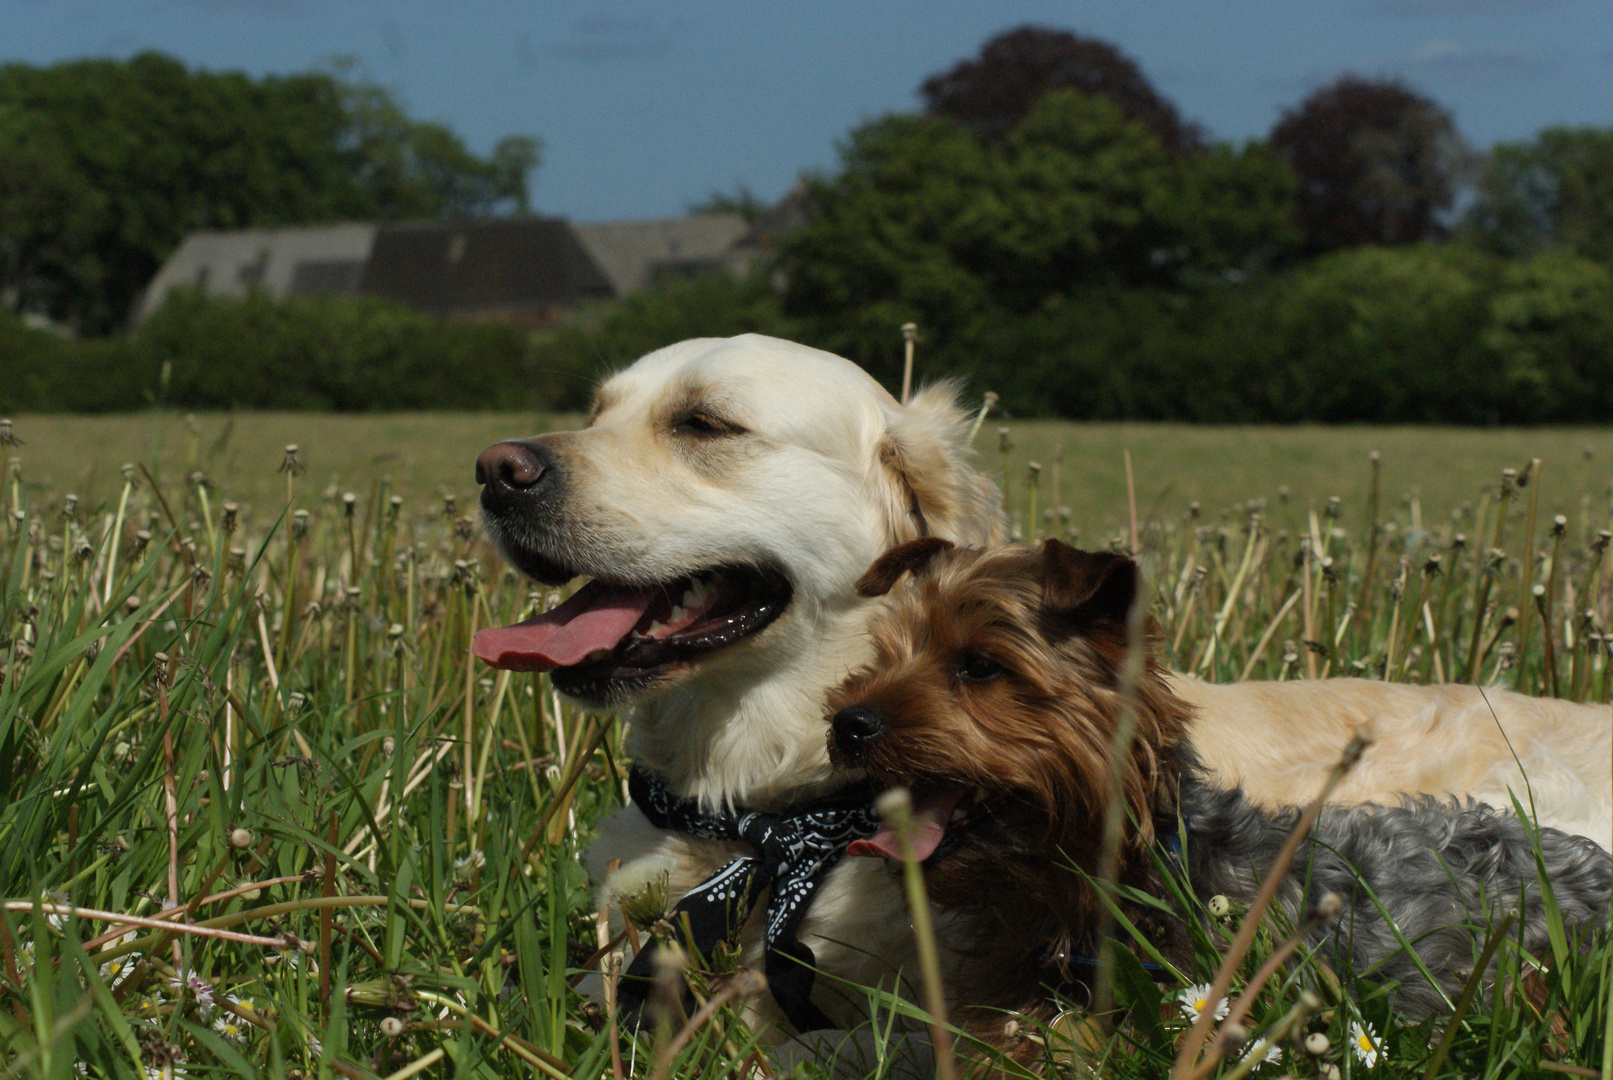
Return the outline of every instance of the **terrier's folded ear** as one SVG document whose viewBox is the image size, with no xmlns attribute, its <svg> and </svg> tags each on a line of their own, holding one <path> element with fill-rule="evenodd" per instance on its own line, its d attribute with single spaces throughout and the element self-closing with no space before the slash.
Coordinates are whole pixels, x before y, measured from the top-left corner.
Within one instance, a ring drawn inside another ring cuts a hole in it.
<svg viewBox="0 0 1613 1080">
<path fill-rule="evenodd" d="M 1126 620 L 1139 592 L 1139 568 L 1132 559 L 1112 552 L 1091 552 L 1073 548 L 1055 539 L 1047 539 L 1042 548 L 1044 564 L 1044 610 L 1071 618 Z"/>
<path fill-rule="evenodd" d="M 951 541 L 934 536 L 918 538 L 893 547 L 875 561 L 857 582 L 857 591 L 862 597 L 871 598 L 886 595 L 903 575 L 908 573 L 919 574 L 925 570 L 936 555 L 955 546 Z"/>
</svg>

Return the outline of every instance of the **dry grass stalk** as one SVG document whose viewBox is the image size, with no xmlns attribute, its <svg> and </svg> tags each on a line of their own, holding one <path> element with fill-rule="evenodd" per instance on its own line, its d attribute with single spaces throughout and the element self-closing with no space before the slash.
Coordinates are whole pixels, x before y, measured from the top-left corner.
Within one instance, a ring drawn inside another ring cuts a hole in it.
<svg viewBox="0 0 1613 1080">
<path fill-rule="evenodd" d="M 1208 1038 L 1218 1004 L 1225 998 L 1238 969 L 1299 848 L 1334 788 L 1354 767 L 1371 738 L 1359 731 L 1346 747 L 1340 760 L 1330 772 L 1318 794 L 1297 822 L 1268 872 L 1259 893 L 1246 914 L 1236 936 L 1227 950 L 1206 997 L 1206 1004 L 1193 1024 L 1172 1068 L 1172 1080 L 1197 1080 L 1212 1071 L 1221 1053 L 1220 1043 L 1212 1044 L 1201 1061 L 1198 1054 Z"/>
<path fill-rule="evenodd" d="M 905 887 L 920 961 L 925 1007 L 929 1014 L 938 1080 L 955 1080 L 956 1070 L 937 946 L 921 867 L 916 857 L 913 829 L 911 796 L 905 789 L 897 788 L 882 794 L 877 805 L 882 816 L 892 824 L 903 863 Z"/>
</svg>

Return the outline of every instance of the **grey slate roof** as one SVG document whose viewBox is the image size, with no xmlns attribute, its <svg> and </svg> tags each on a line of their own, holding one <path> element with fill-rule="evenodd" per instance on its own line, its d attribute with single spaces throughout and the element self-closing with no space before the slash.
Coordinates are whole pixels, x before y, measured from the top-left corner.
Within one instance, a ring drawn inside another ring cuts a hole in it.
<svg viewBox="0 0 1613 1080">
<path fill-rule="evenodd" d="M 580 224 L 573 227 L 580 241 L 610 281 L 619 296 L 641 289 L 666 274 L 684 274 L 719 268 L 742 273 L 755 255 L 739 249 L 751 230 L 742 216 L 736 214 L 710 214 L 671 219 Z"/>
<path fill-rule="evenodd" d="M 210 295 L 241 296 L 260 288 L 276 299 L 299 294 L 356 292 L 364 264 L 369 258 L 378 226 L 372 224 L 347 223 L 323 226 L 198 232 L 189 234 L 149 284 L 136 310 L 136 321 L 145 319 L 158 307 L 171 289 L 195 285 Z"/>
<path fill-rule="evenodd" d="M 360 285 L 360 292 L 401 302 L 415 309 L 433 314 L 486 316 L 543 314 L 583 299 L 613 297 L 612 285 L 590 258 L 567 223 L 559 219 L 532 218 L 478 223 L 440 223 L 387 226 L 378 233 Z"/>
<path fill-rule="evenodd" d="M 674 219 L 574 225 L 558 218 L 526 218 L 478 222 L 394 224 L 361 223 L 193 233 L 186 238 L 149 285 L 135 312 L 137 322 L 151 315 L 174 287 L 198 287 L 211 296 L 242 296 L 260 289 L 276 300 L 298 295 L 358 294 L 384 297 L 438 315 L 546 320 L 560 309 L 581 301 L 624 296 L 663 277 L 716 269 L 742 273 L 762 254 L 754 232 L 739 214 L 713 214 Z"/>
</svg>

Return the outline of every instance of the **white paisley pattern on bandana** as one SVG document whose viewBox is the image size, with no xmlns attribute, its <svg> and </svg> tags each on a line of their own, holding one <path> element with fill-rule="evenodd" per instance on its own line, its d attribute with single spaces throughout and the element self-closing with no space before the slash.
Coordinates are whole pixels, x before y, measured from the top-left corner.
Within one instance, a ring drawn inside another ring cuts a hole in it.
<svg viewBox="0 0 1613 1080">
<path fill-rule="evenodd" d="M 706 810 L 695 800 L 674 795 L 661 776 L 635 765 L 628 781 L 632 801 L 656 827 L 710 839 L 749 842 L 759 855 L 735 858 L 678 902 L 670 918 L 675 926 L 687 915 L 695 945 L 704 955 L 721 942 L 731 941 L 762 891 L 772 886 L 766 909 L 766 973 L 772 994 L 798 1032 L 833 1026 L 810 1000 L 814 959 L 811 949 L 798 940 L 797 931 L 816 890 L 853 841 L 874 835 L 881 821 L 872 806 L 875 788 L 862 784 L 816 801 L 777 813 Z M 656 946 L 652 943 L 635 957 L 621 989 L 630 1004 L 642 1004 L 653 968 L 650 958 Z"/>
</svg>

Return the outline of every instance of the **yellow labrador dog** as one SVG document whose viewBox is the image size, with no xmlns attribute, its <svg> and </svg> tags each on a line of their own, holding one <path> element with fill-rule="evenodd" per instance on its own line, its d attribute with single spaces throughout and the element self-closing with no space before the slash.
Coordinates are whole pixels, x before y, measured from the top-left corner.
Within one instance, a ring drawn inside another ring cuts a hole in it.
<svg viewBox="0 0 1613 1080">
<path fill-rule="evenodd" d="M 749 335 L 686 341 L 649 354 L 603 384 L 585 429 L 492 445 L 476 463 L 487 532 L 515 567 L 549 585 L 592 579 L 555 610 L 520 625 L 481 632 L 477 655 L 502 668 L 549 671 L 558 690 L 589 707 L 619 711 L 630 723 L 634 759 L 663 777 L 672 793 L 715 811 L 735 807 L 775 811 L 821 797 L 835 788 L 826 752 L 825 692 L 872 656 L 865 630 L 875 602 L 858 597 L 854 584 L 875 558 L 894 544 L 927 534 L 970 546 L 1000 543 L 1004 533 L 999 491 L 975 466 L 966 421 L 947 386 L 930 388 L 903 406 L 848 360 L 786 341 Z M 1269 804 L 1308 799 L 1358 723 L 1373 720 L 1379 740 L 1353 776 L 1345 800 L 1385 798 L 1407 791 L 1480 795 L 1504 803 L 1508 784 L 1523 792 L 1516 766 L 1473 689 L 1388 686 L 1359 680 L 1215 687 L 1182 677 L 1181 689 L 1202 711 L 1194 741 L 1212 771 Z M 888 983 L 892 970 L 915 971 L 905 906 L 896 879 L 877 859 L 839 860 L 815 894 L 798 932 L 822 971 L 863 984 Z M 1607 840 L 1608 722 L 1602 711 L 1503 695 L 1499 711 L 1526 766 L 1549 774 L 1541 821 Z M 606 821 L 586 861 L 597 883 L 612 860 L 622 860 L 621 879 L 645 880 L 647 867 L 669 871 L 672 897 L 689 892 L 749 847 L 657 828 L 632 805 Z M 828 980 L 818 979 L 812 998 L 838 1024 L 857 1018 Z M 762 949 L 761 910 L 754 910 L 746 931 L 746 961 L 755 965 Z"/>
</svg>

